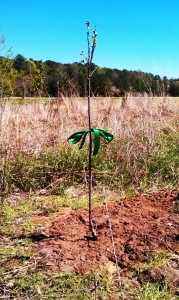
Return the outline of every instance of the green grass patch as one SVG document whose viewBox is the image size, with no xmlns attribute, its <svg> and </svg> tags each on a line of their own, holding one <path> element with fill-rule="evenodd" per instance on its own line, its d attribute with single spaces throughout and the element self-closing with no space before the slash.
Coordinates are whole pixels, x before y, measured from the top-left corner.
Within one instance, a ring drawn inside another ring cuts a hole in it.
<svg viewBox="0 0 179 300">
<path fill-rule="evenodd" d="M 154 253 L 153 257 L 147 262 L 143 263 L 141 263 L 137 266 L 138 272 L 140 272 L 150 269 L 152 267 L 161 267 L 165 266 L 165 265 L 170 258 L 171 257 L 171 253 L 164 251 L 160 252 Z"/>
<path fill-rule="evenodd" d="M 48 299 L 59 299 L 80 300 L 98 299 L 102 299 L 106 300 L 115 295 L 115 282 L 114 278 L 105 271 L 101 271 L 97 270 L 82 276 L 74 273 L 53 273 L 38 271 L 34 272 L 31 270 L 26 271 L 22 274 L 19 273 L 13 276 L 13 270 L 9 275 L 8 284 L 5 277 L 3 281 L 6 286 L 5 295 L 13 299 Z"/>
<path fill-rule="evenodd" d="M 176 135 L 169 133 L 171 134 L 161 134 L 158 138 L 158 147 L 154 150 L 152 154 L 152 158 L 149 163 L 148 168 L 148 177 L 152 180 L 156 180 L 167 183 L 171 181 L 173 184 L 177 186 L 178 182 L 179 174 L 179 149 L 178 136 L 174 136 Z"/>
<path fill-rule="evenodd" d="M 176 297 L 172 294 L 168 288 L 167 283 L 161 288 L 161 285 L 160 285 L 156 283 L 146 283 L 146 284 L 142 286 L 140 290 L 134 295 L 134 299 L 137 300 L 177 300 L 177 295 Z"/>
<path fill-rule="evenodd" d="M 179 151 L 178 139 L 175 132 L 168 131 L 155 134 L 155 139 L 151 141 L 148 137 L 143 135 L 134 137 L 132 141 L 125 139 L 119 139 L 114 141 L 107 147 L 102 143 L 99 154 L 92 158 L 93 186 L 97 186 L 101 188 L 108 186 L 108 189 L 122 191 L 139 189 L 144 190 L 151 187 L 152 185 L 159 188 L 164 187 L 176 188 L 178 186 L 179 168 L 179 159 L 178 161 Z M 40 153 L 35 155 L 31 155 L 26 153 L 18 153 L 12 159 L 7 162 L 5 172 L 6 176 L 5 180 L 6 190 L 11 191 L 18 188 L 22 191 L 34 193 L 36 190 L 46 189 L 52 194 L 62 195 L 70 186 L 78 187 L 88 183 L 88 149 L 85 147 L 79 151 L 77 146 L 67 146 L 59 149 L 47 149 Z"/>
<path fill-rule="evenodd" d="M 0 215 L 0 233 L 10 235 L 14 233 L 17 235 L 22 234 L 28 234 L 35 231 L 40 227 L 44 226 L 50 222 L 51 218 L 53 218 L 53 213 L 60 211 L 63 207 L 69 207 L 74 210 L 83 209 L 88 208 L 88 197 L 84 192 L 84 195 L 76 197 L 73 193 L 73 187 L 66 190 L 64 195 L 37 196 L 33 196 L 26 199 L 24 198 L 12 201 L 5 201 L 1 208 Z M 93 203 L 94 207 L 100 205 L 104 202 L 104 196 L 93 194 Z M 34 220 L 34 216 L 35 217 L 40 215 L 45 216 L 44 220 L 40 218 L 40 221 Z"/>
</svg>

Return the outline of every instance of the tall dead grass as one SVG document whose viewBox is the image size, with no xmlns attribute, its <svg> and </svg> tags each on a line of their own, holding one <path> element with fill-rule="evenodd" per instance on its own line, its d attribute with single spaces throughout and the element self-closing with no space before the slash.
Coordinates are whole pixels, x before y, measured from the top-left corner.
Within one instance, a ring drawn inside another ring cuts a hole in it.
<svg viewBox="0 0 179 300">
<path fill-rule="evenodd" d="M 66 144 L 68 136 L 77 131 L 88 127 L 87 114 L 87 103 L 85 99 L 65 98 L 64 99 L 42 103 L 38 101 L 33 103 L 12 104 L 7 102 L 0 107 L 0 143 L 1 147 L 8 148 L 11 154 L 21 151 L 29 153 L 37 153 L 42 151 L 47 147 L 58 147 Z M 121 99 L 109 98 L 92 99 L 92 127 L 96 127 L 106 129 L 113 133 L 116 139 L 120 138 L 128 140 L 128 148 L 130 152 L 131 142 L 134 148 L 138 141 L 137 137 L 142 136 L 147 136 L 151 143 L 154 139 L 155 133 L 164 130 L 170 130 L 177 135 L 178 134 L 177 121 L 179 114 L 179 102 L 171 98 L 163 99 L 162 98 L 156 99 L 145 97 L 134 98 L 130 97 L 122 108 L 121 105 Z"/>
<path fill-rule="evenodd" d="M 106 129 L 115 135 L 115 139 L 107 149 L 102 146 L 99 155 L 94 159 L 93 164 L 95 176 L 101 183 L 122 188 L 129 185 L 137 187 L 146 186 L 153 182 L 171 182 L 175 187 L 179 173 L 177 158 L 177 152 L 179 132 L 179 101 L 171 98 L 129 97 L 125 102 L 118 98 L 96 98 L 91 101 L 92 127 Z M 26 186 L 26 190 L 33 189 L 33 186 L 44 187 L 60 176 L 67 176 L 71 185 L 71 178 L 75 180 L 76 173 L 83 172 L 87 166 L 86 153 L 74 150 L 79 146 L 72 146 L 67 143 L 67 138 L 73 133 L 82 129 L 88 128 L 87 109 L 87 99 L 64 98 L 43 102 L 38 101 L 31 103 L 25 102 L 18 104 L 7 102 L 0 106 L 0 135 L 1 169 L 5 171 L 4 160 L 7 164 L 15 158 L 15 162 L 6 171 L 9 175 L 9 185 Z"/>
</svg>

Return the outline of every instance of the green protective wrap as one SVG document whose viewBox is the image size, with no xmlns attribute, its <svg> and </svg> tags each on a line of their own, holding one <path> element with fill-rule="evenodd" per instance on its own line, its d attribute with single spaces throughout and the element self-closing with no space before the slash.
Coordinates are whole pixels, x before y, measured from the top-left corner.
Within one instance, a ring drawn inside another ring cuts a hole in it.
<svg viewBox="0 0 179 300">
<path fill-rule="evenodd" d="M 82 130 L 73 134 L 68 138 L 68 142 L 71 144 L 76 144 L 81 141 L 79 148 L 80 149 L 82 148 L 85 142 L 87 134 L 90 132 L 94 134 L 94 146 L 93 155 L 95 155 L 98 153 L 100 146 L 100 137 L 102 137 L 109 142 L 111 142 L 114 138 L 114 136 L 112 134 L 105 130 L 96 128 L 91 128 L 93 129 L 88 129 Z"/>
</svg>

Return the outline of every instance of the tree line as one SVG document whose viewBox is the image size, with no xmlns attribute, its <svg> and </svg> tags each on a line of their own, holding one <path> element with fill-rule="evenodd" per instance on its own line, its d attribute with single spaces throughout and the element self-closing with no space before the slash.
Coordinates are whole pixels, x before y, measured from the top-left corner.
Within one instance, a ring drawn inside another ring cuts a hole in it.
<svg viewBox="0 0 179 300">
<path fill-rule="evenodd" d="M 50 60 L 46 60 L 45 62 L 35 60 L 31 58 L 27 60 L 23 55 L 19 54 L 14 58 L 0 56 L 0 97 L 6 96 L 23 97 L 42 97 L 46 96 L 55 97 L 87 97 L 87 69 L 85 65 L 81 63 L 64 64 Z M 115 97 L 123 96 L 129 93 L 135 96 L 147 94 L 151 96 L 179 96 L 179 79 L 168 79 L 165 75 L 162 79 L 159 75 L 153 75 L 153 74 L 140 71 L 132 71 L 97 67 L 94 63 L 91 68 L 96 69 L 91 79 L 91 94 L 96 97 L 101 96 L 111 96 Z"/>
</svg>

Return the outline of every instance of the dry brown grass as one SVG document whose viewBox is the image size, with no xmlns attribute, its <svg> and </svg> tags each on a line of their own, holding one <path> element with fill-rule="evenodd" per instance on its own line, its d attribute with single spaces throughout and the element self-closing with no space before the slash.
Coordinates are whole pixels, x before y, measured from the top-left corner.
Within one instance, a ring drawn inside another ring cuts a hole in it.
<svg viewBox="0 0 179 300">
<path fill-rule="evenodd" d="M 88 127 L 87 114 L 87 101 L 83 99 L 70 98 L 65 98 L 60 100 L 55 101 L 14 104 L 7 102 L 0 107 L 0 144 L 12 153 L 23 151 L 30 153 L 37 153 L 42 151 L 47 147 L 58 147 L 66 143 L 68 136 L 77 131 Z M 91 104 L 92 126 L 109 130 L 117 138 L 127 139 L 129 144 L 129 152 L 134 150 L 134 146 L 138 136 L 147 136 L 151 143 L 156 132 L 167 130 L 173 131 L 176 134 L 178 134 L 177 121 L 179 114 L 179 102 L 171 98 L 164 99 L 160 98 L 138 97 L 140 98 L 129 97 L 123 106 L 121 106 L 121 99 L 109 98 L 92 99 Z M 130 144 L 134 144 L 131 149 Z M 137 143 L 136 147 L 140 147 Z"/>
</svg>

